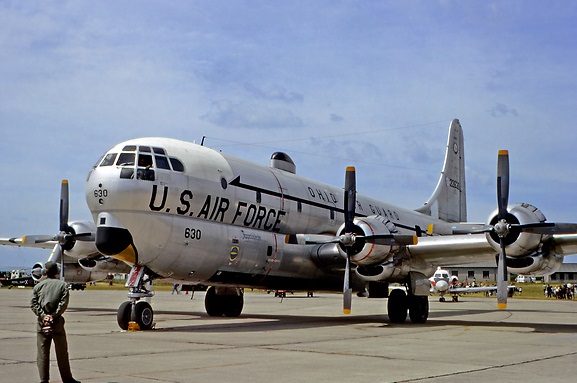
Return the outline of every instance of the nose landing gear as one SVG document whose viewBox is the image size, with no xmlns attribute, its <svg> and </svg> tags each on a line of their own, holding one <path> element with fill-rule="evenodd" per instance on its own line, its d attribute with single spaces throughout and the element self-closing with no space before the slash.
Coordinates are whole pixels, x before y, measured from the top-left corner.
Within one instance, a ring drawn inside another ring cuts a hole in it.
<svg viewBox="0 0 577 383">
<path fill-rule="evenodd" d="M 120 328 L 124 330 L 133 329 L 138 330 L 149 330 L 153 328 L 154 324 L 153 319 L 154 315 L 152 307 L 148 301 L 141 301 L 142 298 L 150 298 L 155 295 L 151 289 L 152 281 L 152 277 L 146 273 L 146 269 L 144 266 L 134 265 L 130 273 L 126 285 L 129 289 L 129 296 L 130 300 L 122 303 L 117 312 L 117 321 Z"/>
</svg>

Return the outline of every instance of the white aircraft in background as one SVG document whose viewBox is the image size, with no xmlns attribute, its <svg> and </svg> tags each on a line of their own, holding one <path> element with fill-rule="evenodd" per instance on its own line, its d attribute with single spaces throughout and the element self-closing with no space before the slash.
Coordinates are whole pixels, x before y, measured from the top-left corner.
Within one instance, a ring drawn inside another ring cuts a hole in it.
<svg viewBox="0 0 577 383">
<path fill-rule="evenodd" d="M 452 296 L 452 301 L 457 302 L 460 294 L 484 292 L 493 292 L 497 291 L 497 286 L 471 286 L 459 287 L 459 281 L 457 276 L 450 274 L 448 270 L 443 269 L 439 266 L 432 277 L 429 280 L 431 284 L 431 293 L 440 295 L 439 300 L 441 302 L 445 302 L 445 295 L 449 295 Z M 514 286 L 506 286 L 510 289 L 514 289 Z"/>
<path fill-rule="evenodd" d="M 117 317 L 120 328 L 126 328 L 135 321 L 142 330 L 153 327 L 153 308 L 144 298 L 153 296 L 149 283 L 155 279 L 170 279 L 178 283 L 210 286 L 205 297 L 205 309 L 210 316 L 239 316 L 244 308 L 243 288 L 260 288 L 272 290 L 343 291 L 343 311 L 350 314 L 353 291 L 364 292 L 370 297 L 388 297 L 388 317 L 394 323 L 404 322 L 408 314 L 413 323 L 423 323 L 428 319 L 430 279 L 438 265 L 458 265 L 498 259 L 498 308 L 505 308 L 507 297 L 507 269 L 519 274 L 549 274 L 558 269 L 565 255 L 577 253 L 577 224 L 549 223 L 537 207 L 524 203 L 508 206 L 509 184 L 508 152 L 499 151 L 497 171 L 497 209 L 485 224 L 467 224 L 463 133 L 458 119 L 450 124 L 445 160 L 437 186 L 427 204 L 413 211 L 356 193 L 355 168 L 347 167 L 343 189 L 298 176 L 294 162 L 285 153 L 274 153 L 269 166 L 262 166 L 236 158 L 197 144 L 164 138 L 140 138 L 120 143 L 105 153 L 88 174 L 85 196 L 94 222 L 76 226 L 67 224 L 67 191 L 61 202 L 60 234 L 53 236 L 26 236 L 21 239 L 22 244 L 37 244 L 57 239 L 56 257 L 63 254 L 87 261 L 104 256 L 122 261 L 132 268 L 127 283 L 130 299 L 119 307 Z M 391 282 L 403 284 L 407 290 L 388 290 Z"/>
</svg>

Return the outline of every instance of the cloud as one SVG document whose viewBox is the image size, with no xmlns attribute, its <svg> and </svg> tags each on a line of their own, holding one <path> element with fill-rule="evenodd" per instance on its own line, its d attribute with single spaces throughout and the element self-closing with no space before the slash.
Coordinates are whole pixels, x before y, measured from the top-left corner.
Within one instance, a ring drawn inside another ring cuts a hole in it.
<svg viewBox="0 0 577 383">
<path fill-rule="evenodd" d="M 291 111 L 285 108 L 273 107 L 247 102 L 234 103 L 226 100 L 212 102 L 211 110 L 200 118 L 215 125 L 227 128 L 300 128 L 304 126 L 303 120 L 297 116 Z"/>
<path fill-rule="evenodd" d="M 518 117 L 519 115 L 516 109 L 508 107 L 507 105 L 501 103 L 497 103 L 494 107 L 490 109 L 490 112 L 492 116 L 497 117 L 504 117 L 509 116 Z"/>
<path fill-rule="evenodd" d="M 331 113 L 330 116 L 330 121 L 336 123 L 343 122 L 345 120 L 344 117 L 341 116 L 337 114 L 333 113 Z"/>
<path fill-rule="evenodd" d="M 303 102 L 304 98 L 302 94 L 295 92 L 287 91 L 283 86 L 277 85 L 272 86 L 267 89 L 262 89 L 246 82 L 244 89 L 251 95 L 258 99 L 270 101 L 279 101 L 285 103 L 297 103 Z"/>
</svg>

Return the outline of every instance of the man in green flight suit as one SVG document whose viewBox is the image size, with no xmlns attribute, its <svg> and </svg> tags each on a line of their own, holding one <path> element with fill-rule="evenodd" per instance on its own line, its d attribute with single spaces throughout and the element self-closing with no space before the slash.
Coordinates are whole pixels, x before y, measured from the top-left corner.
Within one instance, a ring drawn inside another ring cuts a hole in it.
<svg viewBox="0 0 577 383">
<path fill-rule="evenodd" d="M 38 318 L 37 325 L 37 364 L 41 382 L 49 382 L 49 376 L 50 354 L 51 342 L 54 341 L 57 360 L 60 373 L 63 383 L 80 383 L 72 377 L 69 361 L 66 333 L 64 327 L 65 321 L 62 315 L 68 306 L 69 298 L 69 290 L 67 284 L 63 281 L 57 278 L 59 273 L 57 263 L 53 262 L 47 262 L 45 266 L 47 278 L 40 282 L 34 287 L 31 302 L 31 308 Z"/>
</svg>

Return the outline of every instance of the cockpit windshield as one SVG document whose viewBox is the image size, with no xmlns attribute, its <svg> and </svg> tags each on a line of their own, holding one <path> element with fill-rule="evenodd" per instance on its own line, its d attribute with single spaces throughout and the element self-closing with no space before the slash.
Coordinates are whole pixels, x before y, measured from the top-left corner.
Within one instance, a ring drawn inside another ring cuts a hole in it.
<svg viewBox="0 0 577 383">
<path fill-rule="evenodd" d="M 166 171 L 184 172 L 184 165 L 180 160 L 174 157 L 169 157 L 165 149 L 157 147 L 130 145 L 126 145 L 120 153 L 108 153 L 104 155 L 97 165 L 101 167 L 116 165 L 115 166 L 121 168 L 120 174 L 120 178 L 125 179 L 134 179 L 136 173 L 136 179 L 151 181 L 155 181 L 155 170 Z"/>
</svg>

